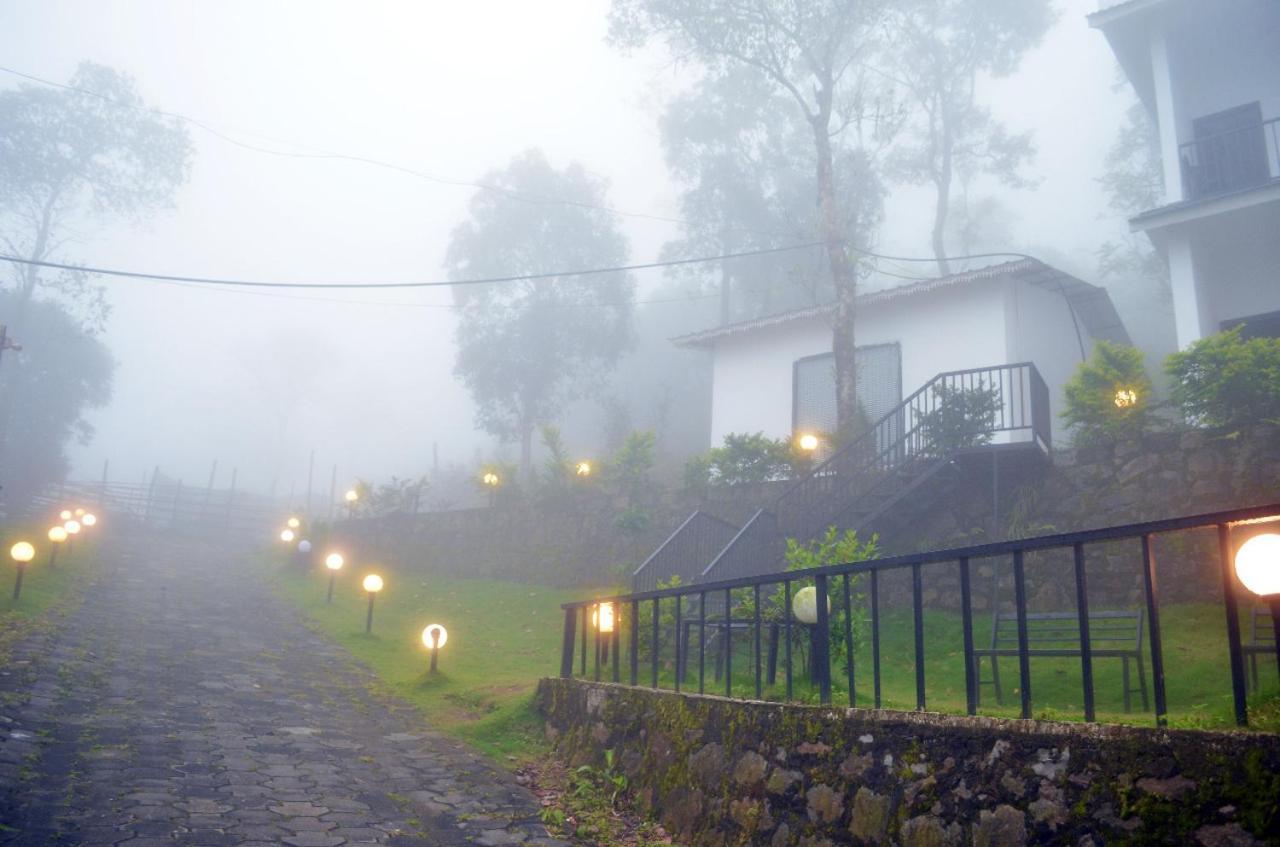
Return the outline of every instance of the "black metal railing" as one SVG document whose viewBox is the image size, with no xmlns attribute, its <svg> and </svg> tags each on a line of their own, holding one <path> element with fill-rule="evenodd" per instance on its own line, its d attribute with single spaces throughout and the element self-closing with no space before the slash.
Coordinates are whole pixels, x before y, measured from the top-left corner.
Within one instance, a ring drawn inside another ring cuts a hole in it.
<svg viewBox="0 0 1280 847">
<path fill-rule="evenodd" d="M 1232 562 L 1233 526 L 1280 518 L 1280 504 L 1263 506 L 885 558 L 877 560 L 726 580 L 563 604 L 564 622 L 561 676 L 622 680 L 625 653 L 627 683 L 659 688 L 662 647 L 674 650 L 678 675 L 672 687 L 679 689 L 687 671 L 688 609 L 696 613 L 698 690 L 704 691 L 708 653 L 717 661 L 726 696 L 734 696 L 732 673 L 733 645 L 745 639 L 752 645 L 753 696 L 762 697 L 766 667 L 773 671 L 780 636 L 785 653 L 785 699 L 793 699 L 792 630 L 803 625 L 809 636 L 809 675 L 823 704 L 832 702 L 831 644 L 843 644 L 849 705 L 856 705 L 856 686 L 865 670 L 855 667 L 855 632 L 862 625 L 854 613 L 853 596 L 862 591 L 865 576 L 874 707 L 881 708 L 881 613 L 883 580 L 895 572 L 910 574 L 912 647 L 916 709 L 925 710 L 929 700 L 925 664 L 923 567 L 954 567 L 958 577 L 962 624 L 966 711 L 977 714 L 979 677 L 974 640 L 971 561 L 997 559 L 1011 563 L 1021 717 L 1032 717 L 1031 659 L 1037 654 L 1030 642 L 1025 562 L 1027 554 L 1069 550 L 1074 585 L 1084 720 L 1095 721 L 1094 658 L 1090 637 L 1090 610 L 1086 549 L 1135 541 L 1140 568 L 1156 725 L 1166 725 L 1168 713 L 1157 570 L 1152 540 L 1164 534 L 1201 529 L 1215 529 L 1235 719 L 1242 726 L 1247 723 L 1245 674 L 1237 597 L 1241 591 Z M 792 614 L 792 600 L 799 585 L 812 583 L 816 620 L 810 627 L 799 623 Z M 613 627 L 607 633 L 591 626 L 593 613 L 604 604 L 611 604 Z M 762 654 L 765 628 L 769 639 L 768 661 Z M 589 669 L 590 640 L 594 645 L 594 662 Z M 626 631 L 627 649 L 622 649 L 622 631 Z"/>
<path fill-rule="evenodd" d="M 739 527 L 702 511 L 695 511 L 632 574 L 632 590 L 637 592 L 657 589 L 659 579 L 679 578 L 682 584 L 692 583 L 700 576 L 706 563 L 715 557 L 739 532 Z"/>
<path fill-rule="evenodd" d="M 1273 118 L 1253 125 L 1207 136 L 1179 145 L 1179 155 L 1185 197 L 1192 201 L 1260 186 L 1280 179 L 1280 119 Z"/>
<path fill-rule="evenodd" d="M 927 472 L 932 463 L 952 457 L 956 452 L 1002 442 L 1023 443 L 1048 451 L 1051 445 L 1051 419 L 1048 387 L 1031 362 L 942 373 L 920 388 L 856 439 L 842 448 L 781 495 L 772 508 L 787 535 L 807 539 L 819 533 L 856 498 L 879 485 L 888 474 L 910 475 Z"/>
</svg>

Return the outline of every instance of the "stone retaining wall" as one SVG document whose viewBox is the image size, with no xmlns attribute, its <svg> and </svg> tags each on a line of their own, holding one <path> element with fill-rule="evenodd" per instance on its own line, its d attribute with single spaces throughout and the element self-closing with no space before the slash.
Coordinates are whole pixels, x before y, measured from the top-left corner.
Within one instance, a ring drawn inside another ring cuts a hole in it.
<svg viewBox="0 0 1280 847">
<path fill-rule="evenodd" d="M 570 763 L 603 766 L 604 751 L 612 750 L 639 806 L 657 818 L 680 843 L 711 847 L 752 844 L 774 847 L 830 847 L 834 844 L 1004 847 L 1027 844 L 1100 845 L 1123 844 L 1200 845 L 1211 847 L 1280 842 L 1280 735 L 1173 730 L 836 709 L 729 700 L 547 678 L 539 685 L 538 700 L 551 739 Z"/>
</svg>

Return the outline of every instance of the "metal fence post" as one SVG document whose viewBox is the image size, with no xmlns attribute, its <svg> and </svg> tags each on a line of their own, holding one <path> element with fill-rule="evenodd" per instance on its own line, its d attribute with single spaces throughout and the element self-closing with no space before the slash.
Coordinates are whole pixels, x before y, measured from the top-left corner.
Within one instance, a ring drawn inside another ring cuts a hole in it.
<svg viewBox="0 0 1280 847">
<path fill-rule="evenodd" d="M 972 604 L 970 574 L 970 559 L 966 556 L 959 559 L 959 573 L 960 577 L 963 637 L 963 648 L 965 665 L 966 707 L 967 714 L 975 716 L 977 709 L 977 685 L 972 624 Z"/>
<path fill-rule="evenodd" d="M 1231 673 L 1235 719 L 1238 726 L 1246 726 L 1248 722 L 1245 681 L 1236 590 L 1236 582 L 1231 555 L 1230 528 L 1228 524 L 1219 524 L 1218 534 L 1221 577 L 1228 637 L 1229 661 Z"/>
<path fill-rule="evenodd" d="M 1143 575 L 1147 609 L 1151 655 L 1152 685 L 1155 706 L 1157 726 L 1164 727 L 1167 722 L 1167 709 L 1161 633 L 1158 608 L 1157 581 L 1155 571 L 1154 553 L 1151 547 L 1151 536 L 1145 533 L 1141 538 L 1141 544 L 1143 564 Z"/>
<path fill-rule="evenodd" d="M 829 644 L 828 579 L 826 575 L 819 575 L 815 578 L 816 598 L 816 621 L 812 643 L 812 663 L 819 687 L 821 705 L 829 705 L 831 701 L 831 686 Z"/>
<path fill-rule="evenodd" d="M 562 646 L 562 656 L 560 676 L 567 679 L 573 676 L 573 664 L 576 639 L 575 627 L 577 615 L 576 610 L 570 607 L 565 609 L 564 628 Z"/>
<path fill-rule="evenodd" d="M 1020 549 L 1013 552 L 1013 567 L 1015 594 L 1015 608 L 1017 620 L 1017 631 L 1021 709 L 1020 715 L 1024 719 L 1031 718 L 1031 703 L 1029 652 L 1029 644 L 1024 566 L 1024 552 Z"/>
<path fill-rule="evenodd" d="M 1096 719 L 1094 692 L 1091 638 L 1089 630 L 1089 607 L 1085 556 L 1082 543 L 1076 543 L 1073 548 L 1073 559 L 1081 659 L 1084 714 L 1086 722 L 1092 722 Z"/>
</svg>

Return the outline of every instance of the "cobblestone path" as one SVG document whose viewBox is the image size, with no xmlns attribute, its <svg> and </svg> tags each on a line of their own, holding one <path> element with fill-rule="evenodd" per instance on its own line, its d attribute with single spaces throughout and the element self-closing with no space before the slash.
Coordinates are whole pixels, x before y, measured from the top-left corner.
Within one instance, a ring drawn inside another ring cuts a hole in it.
<svg viewBox="0 0 1280 847">
<path fill-rule="evenodd" d="M 50 631 L 21 644 L 0 680 L 0 844 L 250 845 L 283 843 L 298 847 L 371 843 L 402 845 L 555 845 L 538 822 L 535 797 L 459 743 L 432 732 L 412 709 L 369 693 L 372 677 L 337 647 L 303 626 L 296 613 L 266 590 L 245 557 L 190 543 L 177 546 L 150 538 L 134 548 L 115 546 L 103 554 L 103 573 L 82 604 Z"/>
</svg>

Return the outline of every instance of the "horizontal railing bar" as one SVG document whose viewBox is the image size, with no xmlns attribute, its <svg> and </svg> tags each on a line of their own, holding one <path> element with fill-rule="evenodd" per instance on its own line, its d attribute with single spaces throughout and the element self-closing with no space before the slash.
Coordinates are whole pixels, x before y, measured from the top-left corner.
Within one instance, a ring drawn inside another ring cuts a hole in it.
<svg viewBox="0 0 1280 847">
<path fill-rule="evenodd" d="M 839 564 L 807 569 L 694 584 L 634 594 L 605 595 L 591 599 L 562 604 L 562 608 L 589 606 L 599 602 L 674 597 L 704 591 L 749 587 L 758 584 L 781 583 L 784 579 L 795 582 L 822 574 L 827 576 L 899 569 L 918 563 L 923 565 L 960 560 L 961 556 L 972 559 L 993 558 L 1018 551 L 1027 552 L 1069 547 L 1077 543 L 1094 543 L 1127 539 L 1182 530 L 1198 529 L 1280 515 L 1280 503 L 1080 531 L 983 544 L 975 546 L 901 555 L 865 562 Z"/>
</svg>

